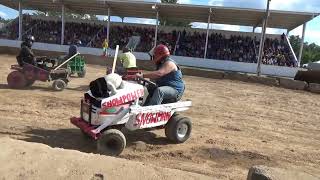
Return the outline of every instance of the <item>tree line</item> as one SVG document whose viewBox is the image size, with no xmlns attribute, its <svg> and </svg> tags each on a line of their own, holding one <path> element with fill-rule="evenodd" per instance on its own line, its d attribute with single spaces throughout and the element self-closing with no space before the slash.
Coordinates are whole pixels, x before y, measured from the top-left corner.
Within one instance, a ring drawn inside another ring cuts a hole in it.
<svg viewBox="0 0 320 180">
<path fill-rule="evenodd" d="M 302 57 L 301 64 L 305 64 L 310 62 L 319 61 L 320 61 L 320 46 L 314 43 L 309 44 L 308 42 L 304 42 L 304 47 Z M 292 47 L 298 59 L 300 49 L 301 39 L 299 36 L 295 36 L 291 35 L 289 39 Z"/>
</svg>

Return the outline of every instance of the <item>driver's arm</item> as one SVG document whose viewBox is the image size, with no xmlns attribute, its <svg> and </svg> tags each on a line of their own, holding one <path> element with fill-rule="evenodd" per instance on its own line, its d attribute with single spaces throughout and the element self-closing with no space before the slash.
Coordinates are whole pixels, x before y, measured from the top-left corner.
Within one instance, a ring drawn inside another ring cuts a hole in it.
<svg viewBox="0 0 320 180">
<path fill-rule="evenodd" d="M 144 78 L 155 79 L 161 78 L 162 77 L 168 74 L 173 71 L 177 70 L 177 66 L 172 62 L 170 61 L 165 62 L 164 64 L 159 70 L 148 73 L 143 75 Z"/>
<path fill-rule="evenodd" d="M 35 56 L 31 49 L 30 48 L 26 48 L 25 50 L 27 54 L 31 57 L 35 57 Z"/>
</svg>

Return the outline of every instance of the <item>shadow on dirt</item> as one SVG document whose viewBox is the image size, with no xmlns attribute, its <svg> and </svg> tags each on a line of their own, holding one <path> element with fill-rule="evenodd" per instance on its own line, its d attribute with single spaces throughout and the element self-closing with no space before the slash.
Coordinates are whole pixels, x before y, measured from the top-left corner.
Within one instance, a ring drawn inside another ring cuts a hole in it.
<svg viewBox="0 0 320 180">
<path fill-rule="evenodd" d="M 10 89 L 8 85 L 9 84 L 0 84 L 0 89 Z"/>
<path fill-rule="evenodd" d="M 241 158 L 249 160 L 261 160 L 270 161 L 270 157 L 255 152 L 247 151 L 239 151 L 227 149 L 211 148 L 205 148 L 199 151 L 200 155 L 205 157 L 209 159 L 219 160 L 220 159 L 234 159 Z"/>
<path fill-rule="evenodd" d="M 85 92 L 89 90 L 89 86 L 87 85 L 83 85 L 73 88 L 69 87 L 65 88 L 69 90 L 78 91 Z"/>
<path fill-rule="evenodd" d="M 269 156 L 261 154 L 256 152 L 250 151 L 240 151 L 228 149 L 222 149 L 215 147 L 211 148 L 203 147 L 193 152 L 194 155 L 198 157 L 216 162 L 218 166 L 223 167 L 221 168 L 226 167 L 232 165 L 241 166 L 247 168 L 257 164 L 266 165 L 275 165 L 277 161 L 273 161 Z"/>
<path fill-rule="evenodd" d="M 13 89 L 8 86 L 8 84 L 0 84 L 0 89 L 15 90 L 21 91 L 30 90 L 35 90 L 48 91 L 52 92 L 54 91 L 50 85 L 49 87 L 49 83 L 47 87 L 37 86 L 32 86 L 19 89 Z"/>
<path fill-rule="evenodd" d="M 59 129 L 55 130 L 49 129 L 31 129 L 22 133 L 24 137 L 18 138 L 28 142 L 32 142 L 45 144 L 51 147 L 58 148 L 77 150 L 83 152 L 92 153 L 96 153 L 96 143 L 94 140 L 84 136 L 79 129 Z M 136 131 L 134 132 L 126 133 L 127 143 L 127 147 L 130 147 L 134 142 L 138 141 L 142 141 L 147 144 L 154 145 L 164 145 L 169 144 L 166 138 L 162 137 L 156 137 L 155 133 L 144 131 Z"/>
<path fill-rule="evenodd" d="M 49 129 L 30 129 L 32 130 L 28 130 L 23 133 L 25 137 L 21 138 L 21 140 L 32 142 L 45 144 L 51 147 L 76 150 L 89 153 L 91 152 L 94 153 L 96 152 L 96 146 L 94 141 L 87 138 L 83 136 L 83 135 L 79 129 L 59 129 L 55 130 Z"/>
<path fill-rule="evenodd" d="M 127 146 L 130 147 L 134 142 L 141 141 L 147 143 L 145 144 L 154 145 L 166 145 L 170 144 L 169 140 L 165 137 L 160 137 L 158 136 L 154 133 L 150 131 L 140 130 L 135 130 L 137 131 L 130 132 L 126 132 L 125 135 L 127 139 Z"/>
<path fill-rule="evenodd" d="M 29 90 L 37 90 L 51 92 L 58 92 L 56 91 L 52 88 L 52 87 L 50 83 L 49 82 L 47 86 L 40 86 L 34 85 L 32 86 L 19 89 L 13 89 L 16 90 L 22 91 Z M 87 85 L 83 85 L 76 87 L 72 88 L 67 86 L 66 89 L 69 90 L 76 91 L 85 92 L 89 90 L 89 86 Z M 0 84 L 0 89 L 1 89 L 14 90 L 8 86 L 8 84 Z"/>
</svg>

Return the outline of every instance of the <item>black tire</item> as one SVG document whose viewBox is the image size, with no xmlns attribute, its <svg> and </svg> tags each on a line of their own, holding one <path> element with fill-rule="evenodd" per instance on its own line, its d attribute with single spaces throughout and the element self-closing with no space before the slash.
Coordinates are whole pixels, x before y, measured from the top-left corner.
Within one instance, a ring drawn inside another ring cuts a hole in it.
<svg viewBox="0 0 320 180">
<path fill-rule="evenodd" d="M 79 78 L 84 78 L 86 74 L 86 69 L 85 66 L 82 72 L 78 72 L 77 74 Z"/>
<path fill-rule="evenodd" d="M 102 154 L 110 156 L 116 156 L 120 155 L 125 148 L 126 144 L 126 139 L 124 135 L 120 130 L 114 129 L 110 129 L 108 130 L 107 130 L 103 133 L 101 138 L 97 140 L 97 149 L 100 154 Z"/>
<path fill-rule="evenodd" d="M 7 82 L 9 87 L 15 89 L 21 89 L 25 87 L 26 87 L 27 81 L 23 73 L 22 73 L 18 71 L 12 71 L 7 77 Z"/>
<path fill-rule="evenodd" d="M 65 81 L 61 79 L 57 79 L 59 80 L 55 80 L 52 85 L 53 89 L 57 91 L 63 91 L 66 87 L 67 85 Z"/>
<path fill-rule="evenodd" d="M 183 143 L 187 140 L 188 140 L 191 134 L 192 128 L 192 124 L 190 119 L 186 117 L 183 117 L 179 115 L 173 115 L 165 127 L 165 133 L 167 138 L 174 143 L 180 144 L 178 143 Z"/>
</svg>

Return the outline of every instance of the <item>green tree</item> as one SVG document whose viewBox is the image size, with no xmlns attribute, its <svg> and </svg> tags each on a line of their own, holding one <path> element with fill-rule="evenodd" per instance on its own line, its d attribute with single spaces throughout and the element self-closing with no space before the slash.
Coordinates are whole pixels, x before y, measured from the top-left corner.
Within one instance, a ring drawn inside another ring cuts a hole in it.
<svg viewBox="0 0 320 180">
<path fill-rule="evenodd" d="M 310 44 L 307 42 L 305 42 L 304 45 L 304 49 L 303 51 L 301 64 L 303 64 L 311 62 L 318 61 L 320 60 L 320 46 L 319 46 L 314 43 Z M 299 56 L 300 46 L 301 42 L 301 38 L 299 36 L 295 36 L 291 35 L 289 39 L 292 47 L 297 57 Z"/>
<path fill-rule="evenodd" d="M 11 21 L 9 20 L 11 19 L 5 19 L 1 17 L 0 18 L 0 22 L 5 24 Z"/>
<path fill-rule="evenodd" d="M 191 27 L 191 22 L 189 21 L 176 20 L 171 17 L 166 17 L 168 16 L 161 15 L 161 11 L 160 13 L 160 25 L 166 26 L 170 26 L 187 27 Z M 178 0 L 161 0 L 161 3 L 176 4 Z"/>
</svg>

